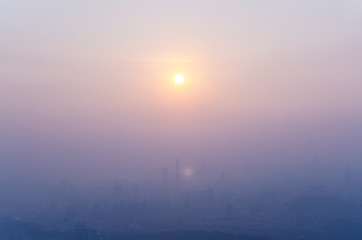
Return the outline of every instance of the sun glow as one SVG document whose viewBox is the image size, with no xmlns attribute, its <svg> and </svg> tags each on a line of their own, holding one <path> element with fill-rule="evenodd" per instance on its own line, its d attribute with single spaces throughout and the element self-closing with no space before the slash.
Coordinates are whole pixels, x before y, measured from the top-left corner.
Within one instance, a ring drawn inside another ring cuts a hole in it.
<svg viewBox="0 0 362 240">
<path fill-rule="evenodd" d="M 184 83 L 184 76 L 183 75 L 178 73 L 178 75 L 177 73 L 174 77 L 174 82 L 178 85 L 180 85 Z"/>
<path fill-rule="evenodd" d="M 185 177 L 190 177 L 194 175 L 194 169 L 188 167 L 188 168 L 183 169 L 182 173 L 184 176 Z"/>
</svg>

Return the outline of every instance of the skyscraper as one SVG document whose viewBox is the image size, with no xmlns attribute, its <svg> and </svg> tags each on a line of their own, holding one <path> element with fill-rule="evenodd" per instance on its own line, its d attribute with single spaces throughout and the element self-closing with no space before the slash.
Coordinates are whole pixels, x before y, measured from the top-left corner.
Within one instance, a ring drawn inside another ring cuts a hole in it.
<svg viewBox="0 0 362 240">
<path fill-rule="evenodd" d="M 175 172 L 175 183 L 177 189 L 180 185 L 180 172 L 181 174 L 180 162 L 178 158 L 176 159 Z"/>
<path fill-rule="evenodd" d="M 163 168 L 162 171 L 162 183 L 165 185 L 169 184 L 168 183 L 168 169 L 167 168 Z"/>
</svg>

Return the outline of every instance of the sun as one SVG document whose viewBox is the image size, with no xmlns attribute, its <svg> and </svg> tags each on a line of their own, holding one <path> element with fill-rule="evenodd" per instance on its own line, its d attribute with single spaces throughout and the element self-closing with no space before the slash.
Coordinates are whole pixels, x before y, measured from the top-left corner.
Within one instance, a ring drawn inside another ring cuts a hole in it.
<svg viewBox="0 0 362 240">
<path fill-rule="evenodd" d="M 184 76 L 181 74 L 179 73 L 174 76 L 174 80 L 175 84 L 180 85 L 184 83 Z"/>
</svg>

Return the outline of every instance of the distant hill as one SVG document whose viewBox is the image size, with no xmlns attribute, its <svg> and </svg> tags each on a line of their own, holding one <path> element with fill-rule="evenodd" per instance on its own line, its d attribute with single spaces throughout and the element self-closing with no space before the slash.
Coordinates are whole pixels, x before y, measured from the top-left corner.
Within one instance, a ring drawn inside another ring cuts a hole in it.
<svg viewBox="0 0 362 240">
<path fill-rule="evenodd" d="M 227 233 L 219 232 L 214 232 L 192 231 L 168 231 L 170 232 L 164 231 L 166 232 L 160 232 L 148 234 L 144 233 L 120 233 L 109 239 L 112 240 L 152 240 L 171 240 L 169 239 L 176 240 L 272 240 L 271 238 L 263 237 L 252 236 L 240 235 L 235 235 Z"/>
<path fill-rule="evenodd" d="M 80 235 L 76 232 L 77 230 L 66 232 L 62 232 L 50 231 L 43 227 L 35 224 L 23 222 L 12 218 L 4 218 L 0 220 L 0 240 L 22 240 L 26 239 L 37 240 L 46 240 L 50 239 L 63 240 L 93 240 L 96 238 L 87 237 L 91 235 L 84 234 Z M 272 240 L 271 238 L 263 237 L 254 237 L 243 235 L 236 235 L 220 232 L 187 231 L 162 231 L 164 232 L 146 233 L 135 232 L 133 233 L 125 233 L 121 232 L 110 234 L 105 233 L 102 240 Z M 84 229 L 88 229 L 85 226 Z"/>
</svg>

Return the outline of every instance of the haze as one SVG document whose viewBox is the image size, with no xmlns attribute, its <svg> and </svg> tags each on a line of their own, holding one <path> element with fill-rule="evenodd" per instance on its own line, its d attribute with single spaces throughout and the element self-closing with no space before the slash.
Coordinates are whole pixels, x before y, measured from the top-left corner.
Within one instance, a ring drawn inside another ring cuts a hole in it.
<svg viewBox="0 0 362 240">
<path fill-rule="evenodd" d="M 169 178 L 173 178 L 176 158 L 181 162 L 183 189 L 208 189 L 222 175 L 231 191 L 243 187 L 253 190 L 271 188 L 292 182 L 305 188 L 315 180 L 329 189 L 339 189 L 338 181 L 351 173 L 357 186 L 362 179 L 356 175 L 362 168 L 362 104 L 362 3 L 356 0 L 280 1 L 187 0 L 181 1 L 84 1 L 33 1 L 1 0 L 0 5 L 0 176 L 2 202 L 28 198 L 28 192 L 20 193 L 13 189 L 35 189 L 48 197 L 46 189 L 66 181 L 79 187 L 124 179 L 135 182 L 162 181 L 162 169 L 167 169 Z M 181 88 L 174 84 L 173 76 L 177 73 L 184 74 L 185 81 Z M 9 209 L 2 209 L 5 215 L 13 215 Z"/>
</svg>

